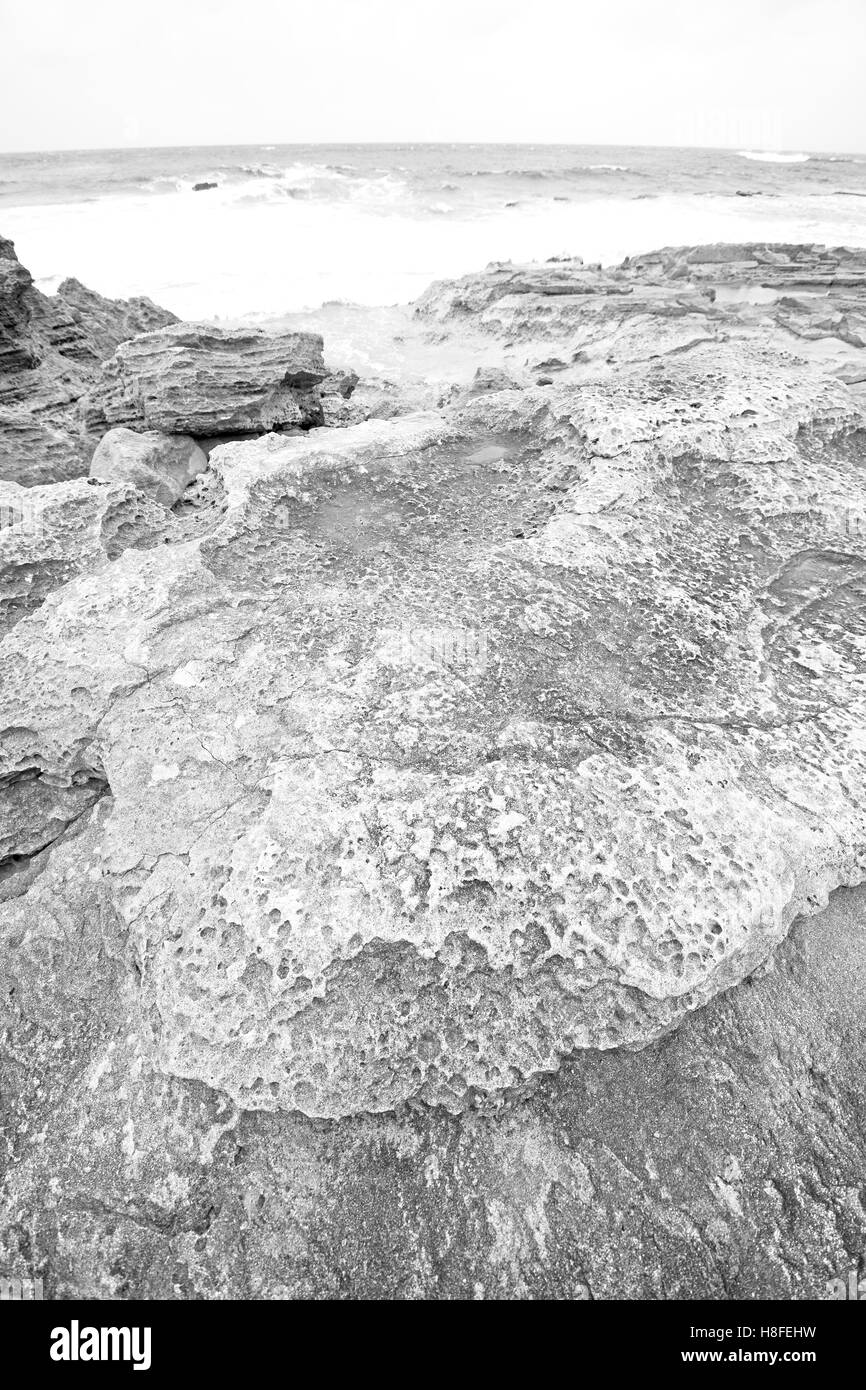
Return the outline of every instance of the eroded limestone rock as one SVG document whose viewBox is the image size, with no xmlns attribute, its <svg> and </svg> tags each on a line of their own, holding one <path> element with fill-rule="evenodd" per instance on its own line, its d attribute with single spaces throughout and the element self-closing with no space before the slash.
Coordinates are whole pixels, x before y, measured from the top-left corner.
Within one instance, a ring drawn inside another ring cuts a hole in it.
<svg viewBox="0 0 866 1390">
<path fill-rule="evenodd" d="M 73 280 L 63 281 L 56 295 L 47 296 L 36 290 L 29 272 L 19 263 L 12 242 L 0 242 L 0 480 L 33 487 L 85 474 L 93 445 L 82 437 L 76 403 L 89 386 L 101 361 L 112 353 L 120 342 L 138 333 L 177 321 L 174 315 L 143 298 L 117 302 L 98 295 Z"/>
<path fill-rule="evenodd" d="M 862 1057 L 866 1036 L 864 889 L 839 891 L 823 914 L 800 922 L 776 953 L 773 967 L 690 1016 L 676 1033 L 643 1050 L 580 1051 L 515 1104 L 488 1114 L 417 1107 L 386 1116 L 361 1115 L 322 1124 L 291 1112 L 241 1111 L 216 1090 L 159 1073 L 139 1033 L 137 975 L 103 870 L 100 843 L 113 806 L 106 795 L 29 866 L 0 882 L 8 897 L 0 921 L 0 1064 L 8 1161 L 0 1190 L 0 1262 L 10 1274 L 44 1278 L 46 1298 L 623 1299 L 821 1299 L 831 1282 L 856 1267 L 866 1236 L 866 1219 L 857 1197 L 866 1154 L 862 1124 Z"/>
<path fill-rule="evenodd" d="M 326 376 L 320 336 L 307 333 L 269 333 L 255 329 L 222 329 L 211 325 L 177 324 L 157 332 L 144 334 L 122 345 L 102 369 L 100 377 L 83 404 L 83 418 L 88 430 L 120 425 L 138 429 L 199 436 L 261 432 L 287 426 L 309 427 L 323 422 L 318 385 Z"/>
<path fill-rule="evenodd" d="M 82 572 L 91 572 L 117 557 L 126 547 L 153 546 L 170 534 L 171 520 L 164 508 L 125 482 L 103 483 L 95 480 L 77 479 L 66 482 L 25 488 L 14 483 L 0 483 L 0 631 L 4 631 L 43 602 L 47 594 Z"/>
<path fill-rule="evenodd" d="M 503 356 L 495 391 L 453 390 L 441 410 L 411 415 L 395 386 L 393 420 L 220 446 L 174 513 L 152 531 L 140 520 L 113 534 L 108 512 L 71 490 L 63 555 L 82 557 L 0 642 L 0 1061 L 9 1163 L 0 1194 L 0 1268 L 44 1276 L 49 1297 L 816 1297 L 862 1253 L 863 888 L 865 840 L 866 548 L 858 255 L 809 247 L 667 249 L 608 272 L 573 264 L 496 270 L 435 292 L 430 337 L 474 334 Z M 365 383 L 325 398 L 369 411 Z M 101 499 L 117 486 L 75 483 Z M 517 389 L 534 372 L 551 384 Z"/>
<path fill-rule="evenodd" d="M 482 395 L 460 411 L 217 448 L 210 457 L 229 503 L 219 527 L 199 542 L 119 558 L 110 577 L 75 580 L 5 639 L 4 745 L 5 769 L 39 766 L 56 778 L 102 766 L 114 797 L 102 852 L 117 908 L 128 923 L 142 973 L 141 997 L 159 1067 L 224 1090 L 243 1108 L 296 1108 L 316 1116 L 383 1110 L 416 1096 L 457 1110 L 557 1066 L 574 1048 L 643 1046 L 763 962 L 799 913 L 814 911 L 837 885 L 860 880 L 864 853 L 862 602 L 864 540 L 839 533 L 847 510 L 862 505 L 863 419 L 844 387 L 784 356 L 704 347 L 576 392 L 567 385 Z"/>
<path fill-rule="evenodd" d="M 106 481 L 127 483 L 169 508 L 176 502 L 196 476 L 205 471 L 208 461 L 203 451 L 190 436 L 162 434 L 150 431 L 141 433 L 121 427 L 107 431 L 97 446 L 90 464 L 90 476 Z"/>
</svg>

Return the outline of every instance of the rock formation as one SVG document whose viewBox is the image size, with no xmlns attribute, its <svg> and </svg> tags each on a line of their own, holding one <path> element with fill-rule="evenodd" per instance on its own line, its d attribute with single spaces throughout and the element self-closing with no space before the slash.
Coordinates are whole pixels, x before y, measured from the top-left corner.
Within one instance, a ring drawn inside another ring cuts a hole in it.
<svg viewBox="0 0 866 1390">
<path fill-rule="evenodd" d="M 320 336 L 306 333 L 269 333 L 254 329 L 222 329 L 209 325 L 177 324 L 156 332 L 143 334 L 121 345 L 108 362 L 83 403 L 83 421 L 89 430 L 121 425 L 138 429 L 201 436 L 262 432 L 292 426 L 304 428 L 324 423 L 318 387 L 326 376 Z"/>
<path fill-rule="evenodd" d="M 0 888 L 0 1022 L 9 1041 L 10 1155 L 0 1232 L 4 1269 L 44 1275 L 52 1293 L 103 1296 L 814 1298 L 862 1253 L 863 882 L 866 877 L 866 432 L 862 396 L 866 254 L 817 247 L 670 248 L 606 271 L 573 261 L 502 267 L 430 290 L 416 306 L 415 328 L 444 346 L 457 337 L 499 355 L 434 411 L 216 445 L 198 497 L 168 512 L 124 484 L 65 483 L 82 514 L 81 564 L 49 575 L 49 553 L 33 603 L 15 597 L 0 650 L 0 775 L 5 791 Z M 320 341 L 303 334 L 293 346 L 181 324 L 122 344 L 88 395 L 86 422 L 202 435 L 313 425 L 366 390 L 326 388 Z M 105 540 L 108 498 L 133 510 L 126 529 Z M 227 353 L 251 366 L 242 380 L 222 369 Z"/>
<path fill-rule="evenodd" d="M 28 486 L 54 482 L 86 473 L 93 445 L 82 438 L 75 404 L 87 389 L 101 361 L 111 355 L 122 340 L 144 331 L 175 322 L 175 316 L 144 298 L 116 302 L 87 290 L 75 280 L 65 280 L 54 296 L 45 296 L 34 287 L 30 273 L 19 263 L 11 241 L 0 239 L 0 479 Z"/>
</svg>

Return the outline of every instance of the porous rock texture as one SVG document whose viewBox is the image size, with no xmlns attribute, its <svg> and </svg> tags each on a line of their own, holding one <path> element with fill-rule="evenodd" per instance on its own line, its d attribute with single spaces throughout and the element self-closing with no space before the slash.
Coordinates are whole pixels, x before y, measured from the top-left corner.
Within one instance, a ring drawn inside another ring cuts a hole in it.
<svg viewBox="0 0 866 1390">
<path fill-rule="evenodd" d="M 163 506 L 157 505 L 131 484 L 120 482 L 109 484 L 83 478 L 56 484 L 24 488 L 14 483 L 0 483 L 0 632 L 4 632 L 29 611 L 38 608 L 48 593 L 81 572 L 91 572 L 115 558 L 127 547 L 150 547 L 169 537 L 173 520 Z"/>
<path fill-rule="evenodd" d="M 12 242 L 0 237 L 0 479 L 29 487 L 86 474 L 93 443 L 82 437 L 77 405 L 100 365 L 126 337 L 175 322 L 175 316 L 143 297 L 119 302 L 91 292 L 75 280 L 64 280 L 55 295 L 45 296 L 33 284 L 31 274 L 19 263 Z"/>
<path fill-rule="evenodd" d="M 441 342 L 456 334 L 502 344 L 501 372 L 434 413 L 217 446 L 209 461 L 221 504 L 156 548 L 131 548 L 57 588 L 0 642 L 0 777 L 8 790 L 0 900 L 0 994 L 9 1098 L 2 1267 L 47 1278 L 49 1293 L 105 1296 L 814 1298 L 862 1255 L 864 957 L 866 564 L 866 428 L 858 396 L 857 306 L 866 256 L 817 247 L 671 249 L 607 272 L 572 263 L 493 270 L 428 292 L 417 313 Z M 793 319 L 783 300 L 805 279 L 819 291 Z"/>
<path fill-rule="evenodd" d="M 181 324 L 141 335 L 121 345 L 102 370 L 82 406 L 84 424 L 90 430 L 119 425 L 171 434 L 206 436 L 243 433 L 255 434 L 283 427 L 307 428 L 324 423 L 318 386 L 326 376 L 321 337 L 308 333 L 269 333 L 256 329 L 224 329 L 209 324 Z"/>
<path fill-rule="evenodd" d="M 169 508 L 180 499 L 188 485 L 207 468 L 207 457 L 193 438 L 183 435 L 164 435 L 154 431 L 137 432 L 118 426 L 105 434 L 95 449 L 89 471 L 91 477 L 109 481 L 125 482 Z"/>
<path fill-rule="evenodd" d="M 392 1114 L 313 1122 L 297 1112 L 241 1110 L 214 1089 L 155 1071 L 138 1025 L 138 977 L 102 876 L 98 843 L 111 807 L 106 797 L 50 852 L 50 866 L 4 914 L 0 1011 L 9 1036 L 2 1055 L 5 1136 L 0 1261 L 11 1274 L 43 1276 L 46 1298 L 581 1299 L 811 1299 L 827 1297 L 827 1282 L 855 1269 L 865 1241 L 862 1057 L 866 1038 L 866 904 L 862 890 L 840 890 L 820 916 L 799 922 L 775 955 L 774 969 L 713 1000 L 665 1039 L 641 1051 L 579 1051 L 521 1101 L 492 1114 L 415 1107 Z"/>
</svg>

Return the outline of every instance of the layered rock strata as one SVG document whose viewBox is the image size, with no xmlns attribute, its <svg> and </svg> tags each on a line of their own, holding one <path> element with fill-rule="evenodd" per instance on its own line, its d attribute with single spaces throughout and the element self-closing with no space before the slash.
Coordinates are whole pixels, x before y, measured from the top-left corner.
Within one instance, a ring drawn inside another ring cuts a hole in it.
<svg viewBox="0 0 866 1390">
<path fill-rule="evenodd" d="M 127 337 L 175 322 L 175 316 L 144 298 L 127 301 L 109 300 L 86 289 L 75 280 L 64 280 L 55 295 L 45 296 L 34 285 L 30 273 L 19 263 L 12 242 L 0 240 L 0 480 L 30 486 L 58 481 L 86 473 L 93 443 L 82 437 L 76 404 L 90 385 L 99 366 Z"/>
<path fill-rule="evenodd" d="M 262 432 L 289 427 L 307 428 L 324 423 L 318 386 L 327 375 L 322 355 L 322 338 L 310 333 L 273 333 L 252 329 L 222 329 L 209 325 L 177 324 L 153 333 L 143 334 L 121 345 L 102 370 L 82 406 L 83 421 L 88 430 L 117 426 L 199 436 Z"/>
</svg>

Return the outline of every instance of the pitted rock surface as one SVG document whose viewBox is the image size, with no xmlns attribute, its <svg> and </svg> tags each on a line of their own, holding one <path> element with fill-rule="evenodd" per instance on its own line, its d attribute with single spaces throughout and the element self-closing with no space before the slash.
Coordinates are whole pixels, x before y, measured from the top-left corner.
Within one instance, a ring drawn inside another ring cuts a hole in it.
<svg viewBox="0 0 866 1390">
<path fill-rule="evenodd" d="M 74 479 L 66 482 L 25 488 L 13 483 L 0 483 L 0 632 L 8 630 L 27 613 L 39 607 L 49 593 L 82 572 L 91 572 L 114 559 L 129 547 L 151 547 L 168 538 L 174 520 L 164 507 L 125 482 L 109 483 L 92 479 Z"/>
<path fill-rule="evenodd" d="M 218 1088 L 243 1109 L 295 1109 L 317 1117 L 387 1110 L 416 1097 L 455 1110 L 514 1089 L 577 1049 L 645 1046 L 765 961 L 798 915 L 820 909 L 833 889 L 864 877 L 864 664 L 863 417 L 844 383 L 744 336 L 737 344 L 706 343 L 582 383 L 489 392 L 443 413 L 221 446 L 210 456 L 228 505 L 209 533 L 153 552 L 127 551 L 103 574 L 73 579 L 3 641 L 2 776 L 35 768 L 55 786 L 103 776 L 112 796 L 94 844 L 102 888 L 129 935 L 140 977 L 141 1033 L 159 1070 Z"/>
<path fill-rule="evenodd" d="M 368 425 L 224 445 L 170 511 L 131 488 L 88 481 L 2 490 L 3 618 L 0 663 L 0 1271 L 44 1279 L 46 1298 L 821 1298 L 864 1252 L 862 1078 L 864 1037 L 863 696 L 863 251 L 755 245 L 668 248 L 604 271 L 572 261 L 501 267 L 428 292 L 417 313 L 389 312 L 369 379 L 334 372 L 319 388 L 327 424 Z M 12 270 L 31 306 L 26 335 L 42 364 L 1 373 L 0 466 L 31 485 L 87 468 L 92 448 L 69 419 L 93 372 L 86 352 L 140 312 L 66 285 L 82 336 L 56 320 L 51 349 L 30 287 Z"/>
</svg>

